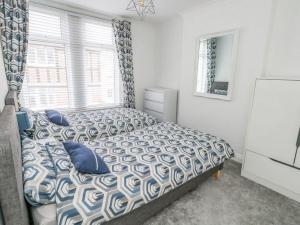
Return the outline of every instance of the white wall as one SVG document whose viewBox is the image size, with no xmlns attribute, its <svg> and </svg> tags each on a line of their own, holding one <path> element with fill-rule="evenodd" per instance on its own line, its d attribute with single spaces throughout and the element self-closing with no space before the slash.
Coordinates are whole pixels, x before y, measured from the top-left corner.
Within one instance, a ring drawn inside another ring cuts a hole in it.
<svg viewBox="0 0 300 225">
<path fill-rule="evenodd" d="M 199 129 L 203 131 L 211 133 L 221 137 L 228 141 L 236 151 L 238 157 L 240 158 L 243 152 L 244 140 L 246 131 L 248 115 L 255 78 L 262 75 L 264 64 L 268 33 L 271 15 L 272 4 L 272 0 L 223 0 L 206 4 L 182 13 L 182 22 L 179 18 L 165 23 L 159 28 L 159 39 L 161 55 L 159 56 L 160 64 L 160 72 L 157 81 L 157 85 L 180 89 L 179 104 L 178 122 L 183 125 Z M 196 49 L 196 40 L 199 36 L 216 32 L 227 31 L 225 30 L 239 29 L 240 35 L 236 75 L 232 101 L 224 101 L 193 96 L 193 90 L 194 72 Z M 183 56 L 177 56 L 181 51 Z"/>
<path fill-rule="evenodd" d="M 156 76 L 157 71 L 156 68 L 156 56 L 157 44 L 156 29 L 154 24 L 146 22 L 140 21 L 132 21 L 133 50 L 134 58 L 133 57 L 134 65 L 135 87 L 136 101 L 136 105 L 137 109 L 142 109 L 143 103 L 143 93 L 145 88 L 155 86 Z"/>
<path fill-rule="evenodd" d="M 300 18 L 300 0 L 274 0 L 274 10 L 271 27 L 271 31 L 269 39 L 269 44 L 268 48 L 266 61 L 265 74 L 272 76 L 277 76 L 300 77 L 300 24 L 299 26 Z"/>
<path fill-rule="evenodd" d="M 0 48 L 0 112 L 2 111 L 5 103 L 5 99 L 8 89 L 8 87 L 5 72 L 3 61 L 2 48 Z"/>
<path fill-rule="evenodd" d="M 158 25 L 158 41 L 159 45 L 157 51 L 157 64 L 158 71 L 157 78 L 156 82 L 158 86 L 173 88 L 178 89 L 179 85 L 179 79 L 181 75 L 181 66 L 182 50 L 183 22 L 181 16 L 176 16 Z"/>
</svg>

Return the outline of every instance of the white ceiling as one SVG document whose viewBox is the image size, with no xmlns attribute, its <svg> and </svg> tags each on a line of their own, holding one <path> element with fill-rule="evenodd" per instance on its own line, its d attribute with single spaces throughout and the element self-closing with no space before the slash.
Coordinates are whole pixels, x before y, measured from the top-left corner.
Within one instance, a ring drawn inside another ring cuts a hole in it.
<svg viewBox="0 0 300 225">
<path fill-rule="evenodd" d="M 76 7 L 80 8 L 99 12 L 105 14 L 122 16 L 131 17 L 136 17 L 136 14 L 134 12 L 130 12 L 126 10 L 128 4 L 129 4 L 130 0 L 52 0 L 58 3 L 62 3 Z M 194 6 L 210 0 L 154 0 L 156 15 L 147 17 L 147 19 L 158 21 L 174 15 L 186 9 L 194 7 Z"/>
</svg>

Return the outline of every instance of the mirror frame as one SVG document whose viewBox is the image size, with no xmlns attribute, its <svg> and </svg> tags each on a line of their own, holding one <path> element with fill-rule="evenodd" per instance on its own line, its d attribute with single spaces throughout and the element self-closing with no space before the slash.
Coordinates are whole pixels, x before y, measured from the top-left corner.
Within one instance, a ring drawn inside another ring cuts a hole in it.
<svg viewBox="0 0 300 225">
<path fill-rule="evenodd" d="M 237 29 L 231 29 L 233 30 L 228 30 L 223 32 L 209 33 L 211 34 L 202 35 L 196 39 L 196 49 L 195 66 L 194 85 L 193 90 L 194 96 L 218 99 L 228 101 L 232 100 L 232 95 L 235 77 L 236 69 L 236 65 L 238 50 L 239 34 L 239 30 Z M 229 35 L 232 34 L 233 38 L 232 55 L 230 64 L 231 68 L 231 73 L 228 86 L 228 92 L 226 96 L 222 95 L 215 94 L 209 93 L 201 93 L 196 91 L 197 89 L 198 67 L 200 45 L 200 41 L 203 39 L 215 38 L 227 35 Z"/>
</svg>

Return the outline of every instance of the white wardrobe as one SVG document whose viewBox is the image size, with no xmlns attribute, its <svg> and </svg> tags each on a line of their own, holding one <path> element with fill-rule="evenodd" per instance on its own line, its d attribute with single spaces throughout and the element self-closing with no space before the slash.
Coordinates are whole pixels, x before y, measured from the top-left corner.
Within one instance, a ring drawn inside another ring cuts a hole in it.
<svg viewBox="0 0 300 225">
<path fill-rule="evenodd" d="M 300 148 L 299 150 L 300 139 L 300 80 L 262 79 L 257 79 L 254 94 L 251 113 L 250 115 L 246 139 L 245 149 L 245 153 L 242 171 L 242 175 L 256 182 L 266 186 L 291 198 L 300 201 Z"/>
</svg>

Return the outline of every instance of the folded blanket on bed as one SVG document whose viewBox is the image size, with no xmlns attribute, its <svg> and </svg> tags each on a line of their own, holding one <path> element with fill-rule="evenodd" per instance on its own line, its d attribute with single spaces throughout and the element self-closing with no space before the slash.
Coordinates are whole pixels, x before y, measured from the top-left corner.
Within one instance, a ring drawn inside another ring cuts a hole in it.
<svg viewBox="0 0 300 225">
<path fill-rule="evenodd" d="M 101 141 L 93 140 L 83 143 L 101 157 L 109 168 L 110 173 L 100 175 L 82 174 L 77 171 L 71 161 L 69 156 L 61 143 L 55 142 L 49 144 L 48 149 L 56 171 L 56 191 L 57 225 L 74 224 L 100 224 L 128 213 L 133 210 L 158 198 L 169 191 L 178 187 L 193 178 L 222 163 L 234 154 L 232 148 L 223 140 L 211 135 L 195 130 L 181 127 L 175 124 L 167 123 L 161 123 L 156 125 L 124 135 L 120 135 L 106 138 Z"/>
<path fill-rule="evenodd" d="M 61 113 L 71 126 L 60 126 L 49 121 L 47 117 L 44 113 L 32 113 L 33 128 L 28 131 L 29 137 L 36 140 L 40 139 L 44 139 L 49 137 L 53 137 L 60 141 L 70 141 L 83 142 L 88 140 L 97 139 L 133 131 L 133 130 L 140 129 L 156 124 L 157 120 L 153 117 L 140 111 L 134 109 L 118 108 L 112 108 L 114 109 L 97 110 L 91 111 L 66 112 Z"/>
</svg>

